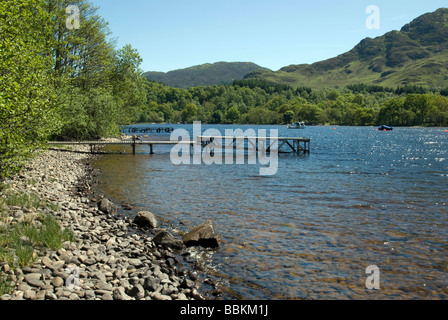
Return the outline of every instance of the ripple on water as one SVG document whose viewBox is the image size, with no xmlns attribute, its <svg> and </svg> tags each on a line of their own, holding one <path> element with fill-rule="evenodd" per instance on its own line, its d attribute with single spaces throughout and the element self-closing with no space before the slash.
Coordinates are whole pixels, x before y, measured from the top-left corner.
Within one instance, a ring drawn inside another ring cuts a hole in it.
<svg viewBox="0 0 448 320">
<path fill-rule="evenodd" d="M 183 231 L 208 219 L 212 220 L 216 231 L 222 240 L 222 246 L 212 255 L 206 256 L 203 262 L 213 273 L 222 277 L 229 286 L 227 292 L 229 297 L 251 299 L 447 299 L 448 263 L 446 234 L 448 225 L 448 193 L 446 186 L 448 149 L 442 147 L 445 142 L 436 129 L 426 128 L 399 128 L 389 135 L 373 132 L 371 128 L 338 128 L 337 132 L 326 127 L 308 127 L 305 134 L 311 138 L 312 153 L 306 157 L 279 155 L 279 170 L 275 176 L 265 177 L 258 176 L 258 166 L 240 165 L 187 165 L 175 166 L 170 163 L 169 152 L 153 155 L 106 155 L 95 164 L 102 171 L 99 188 L 114 201 L 137 204 L 139 209 L 151 210 L 176 228 Z M 379 266 L 381 278 L 381 290 L 368 290 L 365 285 L 368 265 Z M 282 127 L 274 127 L 279 129 L 279 136 L 292 134 Z M 124 214 L 134 215 L 136 210 Z"/>
</svg>

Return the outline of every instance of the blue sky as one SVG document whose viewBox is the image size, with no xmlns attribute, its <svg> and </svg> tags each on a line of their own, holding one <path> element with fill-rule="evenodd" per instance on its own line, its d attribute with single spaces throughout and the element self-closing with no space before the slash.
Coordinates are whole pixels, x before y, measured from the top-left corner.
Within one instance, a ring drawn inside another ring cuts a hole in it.
<svg viewBox="0 0 448 320">
<path fill-rule="evenodd" d="M 367 37 L 374 38 L 392 30 L 399 30 L 403 26 L 422 14 L 434 11 L 441 7 L 448 7 L 448 0 L 306 0 L 120 0 L 89 0 L 99 8 L 98 14 L 106 20 L 119 47 L 130 44 L 137 49 L 143 60 L 141 67 L 142 71 L 168 71 L 206 63 L 222 61 L 232 62 L 236 61 L 253 62 L 273 70 L 292 64 L 312 63 L 334 57 L 351 49 L 361 40 Z M 366 21 L 370 15 L 365 12 L 368 5 L 376 5 L 380 11 L 380 29 L 367 29 Z"/>
</svg>

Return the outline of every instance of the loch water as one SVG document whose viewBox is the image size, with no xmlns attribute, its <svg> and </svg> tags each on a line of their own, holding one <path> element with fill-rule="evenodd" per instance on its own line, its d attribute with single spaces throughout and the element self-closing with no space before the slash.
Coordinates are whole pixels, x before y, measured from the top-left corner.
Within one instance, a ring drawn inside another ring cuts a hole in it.
<svg viewBox="0 0 448 320">
<path fill-rule="evenodd" d="M 126 154 L 106 154 L 93 163 L 100 170 L 98 189 L 116 203 L 128 203 L 133 207 L 133 211 L 122 211 L 132 218 L 141 210 L 151 211 L 173 230 L 184 231 L 207 220 L 211 220 L 220 239 L 220 248 L 204 251 L 199 258 L 205 269 L 222 281 L 227 299 L 448 299 L 448 132 L 443 128 L 396 128 L 392 131 L 383 132 L 371 127 L 350 127 L 310 126 L 303 130 L 288 129 L 284 126 L 203 125 L 201 129 L 215 128 L 224 134 L 226 129 L 255 129 L 278 130 L 278 136 L 311 138 L 311 151 L 309 155 L 279 154 L 276 175 L 260 175 L 261 164 L 172 164 L 170 157 L 171 146 L 154 146 L 155 154 L 149 155 L 149 146 L 137 146 L 137 155 L 130 153 L 131 146 L 116 148 L 110 151 L 126 150 Z M 193 125 L 162 125 L 176 129 L 181 128 L 193 133 Z M 376 280 L 367 268 L 370 266 L 377 266 Z M 377 285 L 372 289 L 367 288 L 368 283 Z M 152 125 L 136 125 L 144 128 Z"/>
</svg>

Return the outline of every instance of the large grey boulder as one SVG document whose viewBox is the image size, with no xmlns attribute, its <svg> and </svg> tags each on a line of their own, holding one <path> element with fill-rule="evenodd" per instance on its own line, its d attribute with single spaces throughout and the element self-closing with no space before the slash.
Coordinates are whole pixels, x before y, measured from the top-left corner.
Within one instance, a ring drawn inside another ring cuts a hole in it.
<svg viewBox="0 0 448 320">
<path fill-rule="evenodd" d="M 159 224 L 157 219 L 155 215 L 151 212 L 147 211 L 141 211 L 140 213 L 139 211 L 132 222 L 142 228 L 148 227 L 149 228 L 157 228 Z"/>
<path fill-rule="evenodd" d="M 111 214 L 116 212 L 117 210 L 116 206 L 109 200 L 105 198 L 103 198 L 98 204 L 98 209 L 103 212 L 107 214 Z"/>
<path fill-rule="evenodd" d="M 164 247 L 165 248 L 169 247 L 175 249 L 182 249 L 183 245 L 181 241 L 174 238 L 168 231 L 164 230 L 159 230 L 161 231 L 157 232 L 153 239 L 153 241 L 156 245 L 160 245 Z"/>
<path fill-rule="evenodd" d="M 220 247 L 211 221 L 209 220 L 194 228 L 183 236 L 183 243 L 187 246 L 200 246 L 208 248 L 213 248 Z"/>
</svg>

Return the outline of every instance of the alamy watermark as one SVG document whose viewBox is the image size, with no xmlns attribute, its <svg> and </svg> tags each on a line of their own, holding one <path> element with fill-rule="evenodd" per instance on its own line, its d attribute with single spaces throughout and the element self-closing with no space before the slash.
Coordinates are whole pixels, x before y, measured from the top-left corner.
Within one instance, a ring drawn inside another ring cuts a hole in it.
<svg viewBox="0 0 448 320">
<path fill-rule="evenodd" d="M 366 280 L 365 285 L 366 283 L 366 288 L 370 290 L 374 289 L 379 290 L 380 288 L 380 269 L 375 265 L 369 265 L 366 269 L 366 274 L 370 274 L 369 275 Z"/>
<path fill-rule="evenodd" d="M 374 5 L 369 5 L 366 9 L 366 14 L 370 14 L 366 20 L 365 24 L 367 29 L 380 29 L 380 10 L 378 6 Z"/>
<path fill-rule="evenodd" d="M 70 274 L 67 278 L 65 282 L 65 286 L 70 290 L 79 290 L 80 288 L 80 272 L 78 267 L 74 265 L 69 265 L 66 269 L 66 273 Z"/>
<path fill-rule="evenodd" d="M 66 7 L 66 14 L 70 15 L 66 18 L 66 27 L 70 30 L 75 30 L 80 28 L 80 11 L 77 5 L 70 5 Z"/>
<path fill-rule="evenodd" d="M 191 158 L 191 148 L 187 141 L 193 141 L 188 131 L 184 129 L 177 129 L 172 132 L 169 140 L 180 142 L 172 147 L 170 154 L 171 162 L 176 165 L 185 164 L 205 164 L 209 165 L 214 164 L 244 164 L 247 157 L 247 164 L 252 165 L 258 164 L 262 165 L 259 170 L 260 175 L 266 176 L 276 174 L 278 169 L 278 129 L 269 129 L 269 137 L 266 129 L 258 129 L 258 133 L 253 129 L 225 129 L 225 136 L 223 136 L 219 130 L 212 128 L 206 130 L 202 133 L 201 121 L 195 121 L 193 124 L 193 139 L 197 140 L 193 147 L 193 154 Z M 244 150 L 252 148 L 254 152 L 248 152 L 246 157 Z"/>
</svg>

